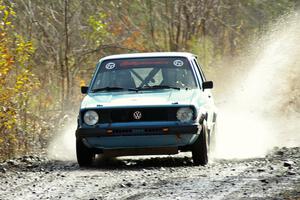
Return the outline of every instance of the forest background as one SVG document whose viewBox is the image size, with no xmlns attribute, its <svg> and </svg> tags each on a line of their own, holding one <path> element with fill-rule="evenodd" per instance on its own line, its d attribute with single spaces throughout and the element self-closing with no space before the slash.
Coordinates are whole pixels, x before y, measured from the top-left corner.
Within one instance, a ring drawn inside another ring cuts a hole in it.
<svg viewBox="0 0 300 200">
<path fill-rule="evenodd" d="M 96 62 L 102 57 L 112 54 L 140 52 L 163 51 L 187 51 L 196 54 L 208 77 L 214 77 L 220 69 L 229 68 L 231 60 L 244 54 L 251 43 L 265 31 L 267 27 L 281 16 L 288 13 L 296 12 L 300 5 L 300 0 L 147 0 L 49 0 L 0 0 L 0 132 L 0 160 L 45 149 L 51 139 L 63 125 L 67 117 L 78 111 L 81 97 L 80 86 L 87 85 L 94 71 Z"/>
</svg>

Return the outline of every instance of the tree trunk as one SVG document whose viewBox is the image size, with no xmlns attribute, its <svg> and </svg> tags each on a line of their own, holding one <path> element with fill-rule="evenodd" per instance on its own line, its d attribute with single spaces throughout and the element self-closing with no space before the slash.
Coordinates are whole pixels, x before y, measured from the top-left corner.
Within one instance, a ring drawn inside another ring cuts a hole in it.
<svg viewBox="0 0 300 200">
<path fill-rule="evenodd" d="M 64 0 L 64 21 L 65 39 L 65 44 L 64 61 L 65 68 L 66 86 L 66 95 L 65 102 L 63 103 L 68 103 L 70 98 L 70 84 L 69 67 L 68 57 L 69 49 L 69 38 L 68 21 L 68 4 L 69 4 L 68 0 Z"/>
</svg>

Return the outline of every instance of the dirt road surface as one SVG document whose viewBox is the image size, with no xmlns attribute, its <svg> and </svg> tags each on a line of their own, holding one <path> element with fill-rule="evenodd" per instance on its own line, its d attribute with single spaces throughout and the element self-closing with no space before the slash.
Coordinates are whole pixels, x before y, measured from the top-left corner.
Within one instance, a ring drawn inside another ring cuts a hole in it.
<svg viewBox="0 0 300 200">
<path fill-rule="evenodd" d="M 138 159 L 134 158 L 110 159 L 98 158 L 92 168 L 80 169 L 75 161 L 66 162 L 49 160 L 40 156 L 26 156 L 0 163 L 0 200 L 13 199 L 86 199 L 90 200 L 103 199 L 126 199 L 130 200 L 145 199 L 256 199 L 300 199 L 300 148 L 282 148 L 275 149 L 264 158 L 237 160 L 216 160 L 204 167 L 193 166 L 190 157 L 181 156 L 152 158 L 144 157 Z"/>
</svg>

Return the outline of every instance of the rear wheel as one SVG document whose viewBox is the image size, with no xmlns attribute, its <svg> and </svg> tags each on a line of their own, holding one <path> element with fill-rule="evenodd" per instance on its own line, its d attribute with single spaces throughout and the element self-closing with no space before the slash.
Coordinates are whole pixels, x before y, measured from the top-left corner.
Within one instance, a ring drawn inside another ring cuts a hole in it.
<svg viewBox="0 0 300 200">
<path fill-rule="evenodd" d="M 192 156 L 194 164 L 195 165 L 206 165 L 208 162 L 208 146 L 206 130 L 203 126 L 203 128 L 200 133 L 200 134 L 192 146 Z"/>
<path fill-rule="evenodd" d="M 76 148 L 77 160 L 80 167 L 87 167 L 91 165 L 93 160 L 94 160 L 95 154 L 91 152 L 91 150 L 84 145 L 81 139 L 76 139 Z"/>
</svg>

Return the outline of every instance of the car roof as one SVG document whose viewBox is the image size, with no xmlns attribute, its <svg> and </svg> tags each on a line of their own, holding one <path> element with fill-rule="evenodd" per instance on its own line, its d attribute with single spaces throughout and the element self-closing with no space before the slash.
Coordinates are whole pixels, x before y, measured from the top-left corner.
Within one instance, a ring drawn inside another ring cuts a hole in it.
<svg viewBox="0 0 300 200">
<path fill-rule="evenodd" d="M 150 53 L 138 53 L 120 54 L 107 56 L 100 59 L 99 62 L 104 61 L 102 60 L 115 59 L 132 58 L 136 58 L 153 57 L 196 57 L 194 54 L 186 52 L 152 52 Z"/>
</svg>

